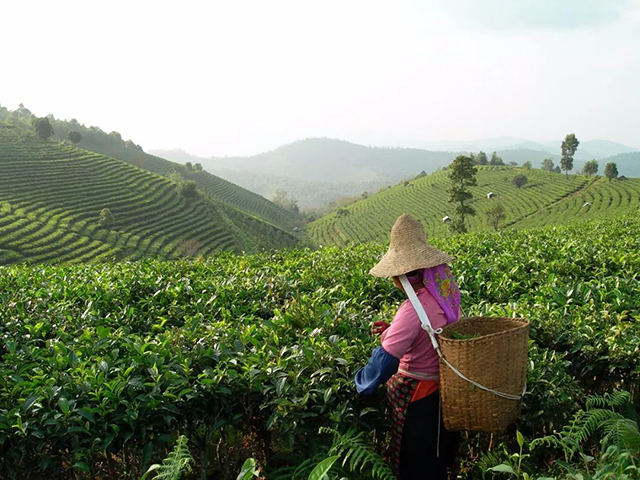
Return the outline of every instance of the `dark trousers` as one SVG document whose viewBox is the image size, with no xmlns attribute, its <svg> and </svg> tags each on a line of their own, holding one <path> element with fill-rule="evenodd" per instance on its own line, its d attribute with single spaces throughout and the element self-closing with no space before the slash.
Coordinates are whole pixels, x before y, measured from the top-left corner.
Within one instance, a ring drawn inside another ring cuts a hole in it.
<svg viewBox="0 0 640 480">
<path fill-rule="evenodd" d="M 446 431 L 440 418 L 439 457 L 438 453 L 438 429 L 440 398 L 439 391 L 409 405 L 404 424 L 400 455 L 400 480 L 447 480 L 447 468 L 452 466 L 456 457 L 459 433 Z"/>
</svg>

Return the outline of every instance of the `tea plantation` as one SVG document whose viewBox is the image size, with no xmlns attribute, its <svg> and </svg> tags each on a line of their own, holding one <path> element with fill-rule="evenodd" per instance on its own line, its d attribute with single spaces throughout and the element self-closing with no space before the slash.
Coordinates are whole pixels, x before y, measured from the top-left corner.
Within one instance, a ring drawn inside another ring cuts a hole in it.
<svg viewBox="0 0 640 480">
<path fill-rule="evenodd" d="M 51 141 L 41 142 L 27 135 L 13 133 L 0 130 L 0 265 L 24 261 L 39 263 L 66 261 L 78 262 L 149 257 L 164 258 L 210 254 L 219 250 L 254 250 L 295 245 L 298 240 L 287 231 L 223 203 L 208 198 L 197 191 L 189 195 L 179 193 L 177 184 L 165 178 L 115 159 Z M 109 218 L 102 218 L 103 209 L 109 210 Z"/>
<path fill-rule="evenodd" d="M 467 220 L 468 231 L 482 231 L 494 229 L 487 221 L 486 210 L 497 202 L 504 206 L 506 217 L 499 227 L 523 228 L 552 224 L 565 224 L 580 220 L 609 217 L 636 211 L 640 208 L 640 179 L 631 179 L 624 181 L 601 179 L 579 175 L 570 175 L 567 180 L 564 175 L 536 169 L 527 170 L 505 166 L 478 166 L 477 186 L 472 188 L 473 197 L 470 204 L 478 213 Z M 396 218 L 403 213 L 408 213 L 423 223 L 430 234 L 444 236 L 448 234 L 448 227 L 443 221 L 444 216 L 454 216 L 446 191 L 450 184 L 446 170 L 408 182 L 403 182 L 310 223 L 307 227 L 307 233 L 314 242 L 321 245 L 341 245 L 371 241 L 385 241 Z M 522 173 L 527 176 L 528 182 L 519 189 L 513 183 L 514 176 Z M 492 192 L 492 199 L 486 196 Z"/>
<path fill-rule="evenodd" d="M 139 478 L 149 465 L 163 459 L 178 436 L 185 435 L 195 462 L 192 478 L 235 479 L 245 458 L 254 457 L 264 479 L 307 478 L 312 466 L 327 456 L 336 438 L 384 456 L 386 433 L 383 392 L 374 399 L 358 398 L 351 379 L 379 340 L 369 335 L 370 321 L 391 318 L 403 297 L 389 281 L 366 274 L 386 248 L 378 243 L 344 248 L 300 249 L 250 255 L 221 254 L 200 260 L 154 261 L 108 264 L 0 267 L 0 478 Z M 503 461 L 523 443 L 562 428 L 585 404 L 587 394 L 629 390 L 637 399 L 640 382 L 640 220 L 630 217 L 571 226 L 472 234 L 433 241 L 438 246 L 458 256 L 453 268 L 462 289 L 463 306 L 467 314 L 521 316 L 531 319 L 529 385 L 520 420 L 504 436 L 466 435 L 459 451 L 462 478 L 492 478 L 488 468 Z M 536 476 L 567 478 L 563 465 L 592 472 L 611 461 L 612 451 L 602 456 L 596 438 L 581 461 L 552 442 L 526 453 L 522 467 Z M 353 470 L 339 462 L 330 474 L 331 478 L 376 479 L 373 469 Z M 634 462 L 622 445 L 616 462 Z M 562 194 L 564 178 L 555 188 Z"/>
</svg>

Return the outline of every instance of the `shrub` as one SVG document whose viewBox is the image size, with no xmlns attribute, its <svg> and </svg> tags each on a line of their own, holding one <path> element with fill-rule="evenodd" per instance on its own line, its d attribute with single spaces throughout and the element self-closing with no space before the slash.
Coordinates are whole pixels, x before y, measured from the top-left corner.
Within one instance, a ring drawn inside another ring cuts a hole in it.
<svg viewBox="0 0 640 480">
<path fill-rule="evenodd" d="M 522 174 L 517 174 L 513 179 L 513 184 L 518 188 L 520 188 L 525 185 L 528 181 L 528 179 L 526 175 Z"/>
</svg>

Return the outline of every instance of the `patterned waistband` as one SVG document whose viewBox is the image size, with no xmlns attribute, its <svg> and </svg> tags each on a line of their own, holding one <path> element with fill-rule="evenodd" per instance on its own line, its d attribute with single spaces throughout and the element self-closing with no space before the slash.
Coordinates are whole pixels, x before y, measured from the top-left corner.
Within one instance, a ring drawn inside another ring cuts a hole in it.
<svg viewBox="0 0 640 480">
<path fill-rule="evenodd" d="M 398 368 L 398 372 L 404 375 L 420 380 L 435 381 L 439 381 L 439 374 L 432 374 L 420 372 L 413 372 L 406 370 L 402 368 Z"/>
</svg>

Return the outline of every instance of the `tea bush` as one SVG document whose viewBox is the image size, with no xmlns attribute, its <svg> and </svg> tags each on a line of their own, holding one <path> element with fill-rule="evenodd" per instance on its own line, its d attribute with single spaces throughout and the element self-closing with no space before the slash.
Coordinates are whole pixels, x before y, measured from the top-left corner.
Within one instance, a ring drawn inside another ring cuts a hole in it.
<svg viewBox="0 0 640 480">
<path fill-rule="evenodd" d="M 373 398 L 358 398 L 352 380 L 356 370 L 363 365 L 378 340 L 368 334 L 371 321 L 391 318 L 403 298 L 391 282 L 368 276 L 368 270 L 385 250 L 380 244 L 316 250 L 300 249 L 250 255 L 224 253 L 208 259 L 62 266 L 9 266 L 0 270 L 0 477 L 19 478 L 35 469 L 43 475 L 121 478 L 137 478 L 154 462 L 164 458 L 178 436 L 186 434 L 198 470 L 217 478 L 235 478 L 243 460 L 251 455 L 269 471 L 296 465 L 331 445 L 332 435 L 318 433 L 321 426 L 338 432 L 352 429 L 374 431 L 381 450 L 385 436 L 383 392 Z M 548 434 L 563 425 L 577 410 L 587 393 L 603 393 L 614 386 L 637 392 L 639 378 L 640 310 L 640 221 L 630 218 L 568 227 L 465 235 L 435 242 L 459 258 L 452 266 L 462 289 L 463 306 L 467 314 L 525 316 L 532 321 L 528 392 L 517 428 L 530 438 Z M 460 453 L 464 469 L 488 446 L 488 436 L 470 435 Z"/>
</svg>

